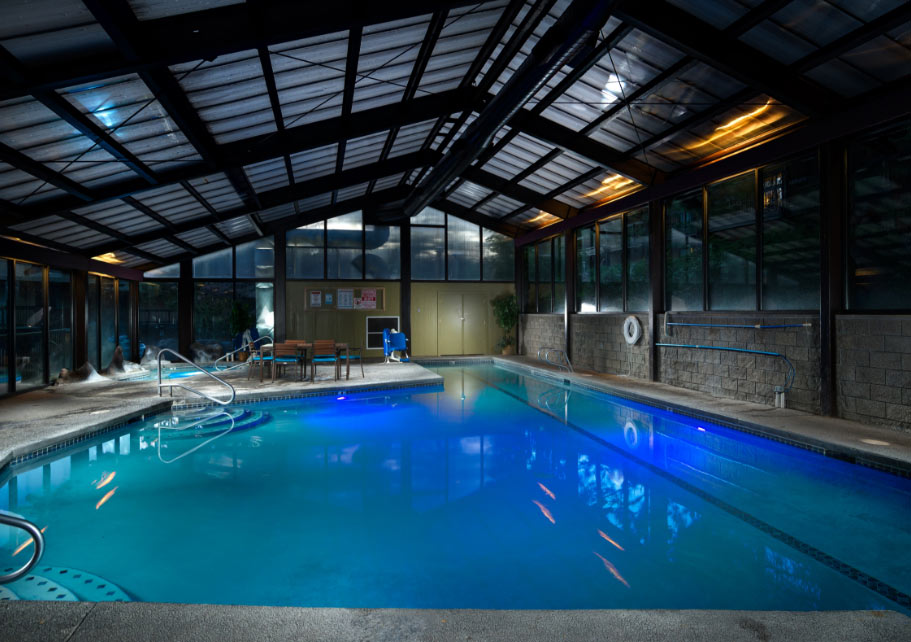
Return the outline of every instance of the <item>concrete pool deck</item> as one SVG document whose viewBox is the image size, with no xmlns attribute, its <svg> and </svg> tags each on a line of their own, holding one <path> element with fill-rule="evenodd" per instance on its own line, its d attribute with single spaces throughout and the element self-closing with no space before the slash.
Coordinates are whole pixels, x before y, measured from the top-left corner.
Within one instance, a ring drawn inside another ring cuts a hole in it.
<svg viewBox="0 0 911 642">
<path fill-rule="evenodd" d="M 911 640 L 911 618 L 892 611 L 790 612 L 631 610 L 565 611 L 425 610 L 395 609 L 332 609 L 147 603 L 0 602 L 0 640 L 82 641 L 133 640 L 441 640 L 770 640 Z M 838 458 L 856 458 L 911 470 L 911 437 L 908 433 L 748 403 L 707 397 L 692 391 L 615 376 L 578 373 L 569 376 L 551 370 L 551 374 L 580 385 L 666 408 L 722 417 L 752 431 L 822 448 Z M 192 396 L 157 397 L 157 382 L 104 382 L 47 387 L 0 401 L 0 466 L 19 456 L 149 414 L 166 411 L 174 400 L 192 400 Z M 237 389 L 237 402 L 351 390 L 440 385 L 443 378 L 414 363 L 389 365 L 365 364 L 365 378 L 356 366 L 349 381 L 300 382 L 290 373 L 274 383 L 246 379 L 245 370 L 227 375 Z M 508 368 L 548 369 L 532 358 L 493 359 Z M 427 359 L 427 364 L 470 363 L 479 359 Z M 220 386 L 210 380 L 197 386 L 209 393 L 218 393 Z M 888 447 L 859 440 L 888 441 Z"/>
<path fill-rule="evenodd" d="M 771 642 L 779 641 L 824 642 L 847 640 L 859 642 L 895 642 L 911 639 L 911 618 L 889 611 L 812 612 L 583 610 L 579 611 L 530 610 L 526 611 L 382 609 L 340 609 L 139 603 L 86 603 L 0 602 L 0 639 L 22 642 L 106 642 L 174 640 L 208 642 L 256 642 L 353 640 L 379 642 L 437 641 L 441 642 L 472 641 L 524 642 L 537 640 L 686 642 L 690 641 Z"/>
</svg>

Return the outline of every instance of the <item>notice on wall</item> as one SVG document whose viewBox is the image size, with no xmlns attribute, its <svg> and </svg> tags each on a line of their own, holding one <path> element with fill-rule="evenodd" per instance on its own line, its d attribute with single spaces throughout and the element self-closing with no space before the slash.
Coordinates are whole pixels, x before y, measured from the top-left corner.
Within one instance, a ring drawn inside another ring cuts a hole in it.
<svg viewBox="0 0 911 642">
<path fill-rule="evenodd" d="M 309 304 L 310 308 L 321 307 L 322 301 L 322 290 L 311 290 L 310 293 Z"/>
<path fill-rule="evenodd" d="M 333 293 L 329 292 L 326 292 L 324 297 L 325 303 L 327 306 L 331 306 L 333 303 Z"/>
<path fill-rule="evenodd" d="M 337 289 L 337 309 L 354 309 L 354 289 Z"/>
<path fill-rule="evenodd" d="M 355 299 L 355 306 L 357 309 L 368 310 L 375 310 L 377 301 L 376 298 L 377 294 L 375 288 L 362 288 L 360 292 L 361 295 L 359 301 Z"/>
</svg>

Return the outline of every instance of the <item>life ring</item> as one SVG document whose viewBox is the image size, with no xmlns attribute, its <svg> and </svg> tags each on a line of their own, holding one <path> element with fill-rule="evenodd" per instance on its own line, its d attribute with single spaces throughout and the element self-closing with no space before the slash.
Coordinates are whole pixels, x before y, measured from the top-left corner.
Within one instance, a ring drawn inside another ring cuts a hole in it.
<svg viewBox="0 0 911 642">
<path fill-rule="evenodd" d="M 641 325 L 636 316 L 630 315 L 626 319 L 623 326 L 623 333 L 627 344 L 632 345 L 638 342 L 642 335 L 642 330 Z"/>
<path fill-rule="evenodd" d="M 638 445 L 638 429 L 636 425 L 632 420 L 628 420 L 624 428 L 624 438 L 627 444 L 631 449 L 635 449 Z"/>
</svg>

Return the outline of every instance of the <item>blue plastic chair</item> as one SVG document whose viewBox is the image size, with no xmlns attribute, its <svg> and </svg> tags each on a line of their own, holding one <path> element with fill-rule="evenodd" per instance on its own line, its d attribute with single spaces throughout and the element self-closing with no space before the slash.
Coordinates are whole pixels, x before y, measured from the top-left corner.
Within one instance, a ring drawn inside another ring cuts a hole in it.
<svg viewBox="0 0 911 642">
<path fill-rule="evenodd" d="M 393 362 L 410 362 L 407 352 L 407 343 L 408 339 L 404 333 L 383 329 L 383 345 L 385 360 L 386 364 Z M 397 357 L 394 353 L 398 351 L 403 353 L 403 357 Z"/>
</svg>

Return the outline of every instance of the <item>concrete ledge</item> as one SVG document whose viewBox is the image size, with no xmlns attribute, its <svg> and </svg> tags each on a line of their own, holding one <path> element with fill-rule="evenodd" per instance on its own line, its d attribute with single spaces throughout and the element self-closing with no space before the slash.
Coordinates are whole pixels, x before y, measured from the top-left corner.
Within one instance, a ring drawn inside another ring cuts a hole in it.
<svg viewBox="0 0 911 642">
<path fill-rule="evenodd" d="M 597 373 L 580 372 L 570 373 L 551 368 L 527 357 L 492 357 L 493 364 L 518 372 L 535 374 L 559 385 L 566 385 L 602 393 L 708 421 L 721 425 L 817 452 L 821 454 L 905 477 L 911 477 L 911 435 L 905 432 L 836 418 L 826 417 L 791 409 L 780 409 L 744 401 L 710 397 L 700 392 L 659 383 Z"/>
<path fill-rule="evenodd" d="M 911 618 L 891 611 L 794 612 L 719 611 L 551 610 L 504 611 L 486 610 L 343 609 L 135 603 L 0 602 L 0 639 L 24 642 L 107 642 L 176 640 L 205 642 L 370 640 L 376 642 L 441 641 L 471 641 L 525 642 L 532 640 L 604 641 L 609 640 L 675 642 L 693 641 L 766 642 L 780 641 L 825 642 L 844 640 L 878 642 L 902 641 L 911 638 Z"/>
</svg>

